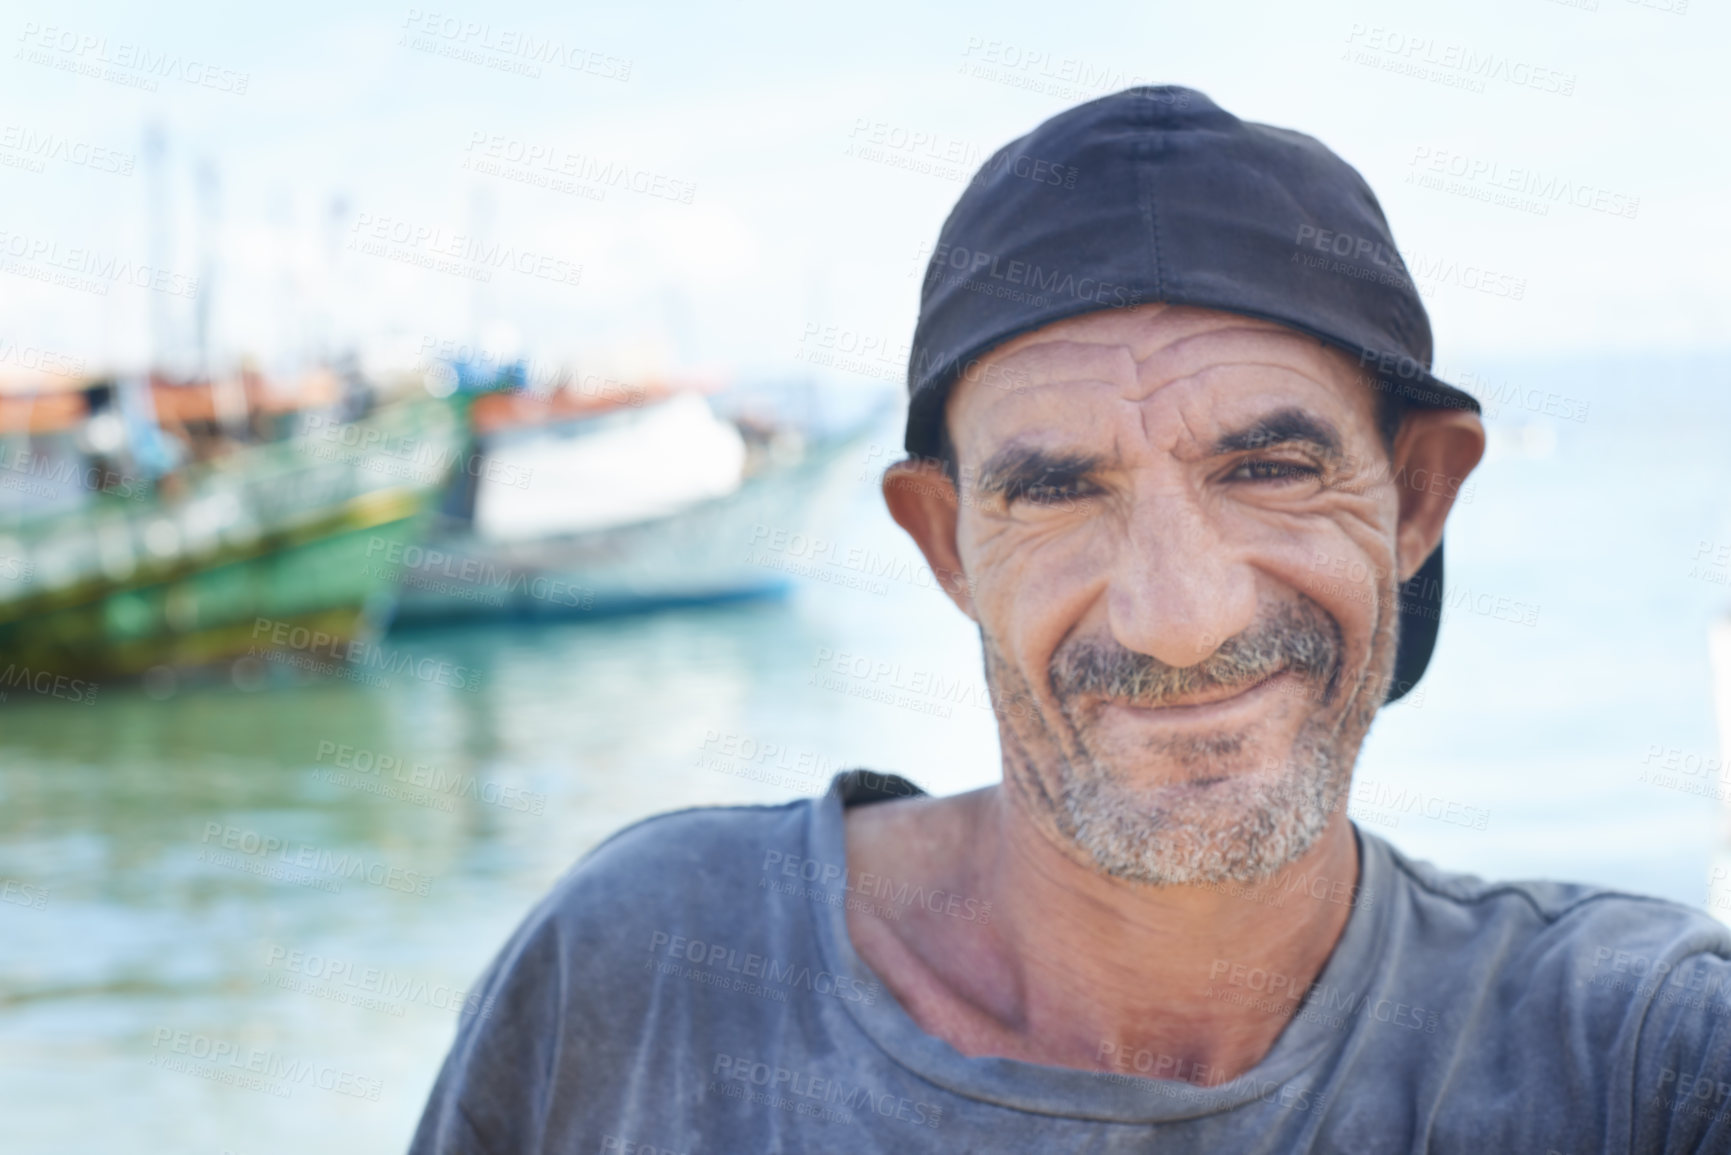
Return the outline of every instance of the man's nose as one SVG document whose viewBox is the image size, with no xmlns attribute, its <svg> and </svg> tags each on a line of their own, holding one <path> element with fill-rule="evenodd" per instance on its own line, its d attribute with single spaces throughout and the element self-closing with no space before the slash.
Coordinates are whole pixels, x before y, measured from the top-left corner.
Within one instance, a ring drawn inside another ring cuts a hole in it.
<svg viewBox="0 0 1731 1155">
<path fill-rule="evenodd" d="M 1255 577 L 1251 567 L 1233 556 L 1195 499 L 1168 492 L 1161 495 L 1140 495 L 1114 564 L 1108 594 L 1108 617 L 1113 636 L 1124 646 L 1175 667 L 1189 667 L 1207 658 L 1227 639 L 1252 626 L 1256 611 Z"/>
</svg>

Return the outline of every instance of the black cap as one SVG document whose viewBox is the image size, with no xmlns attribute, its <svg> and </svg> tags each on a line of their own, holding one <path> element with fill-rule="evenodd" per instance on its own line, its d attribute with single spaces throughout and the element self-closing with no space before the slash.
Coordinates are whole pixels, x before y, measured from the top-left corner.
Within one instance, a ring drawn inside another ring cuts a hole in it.
<svg viewBox="0 0 1731 1155">
<path fill-rule="evenodd" d="M 1012 338 L 1077 314 L 1160 302 L 1210 308 L 1274 321 L 1326 341 L 1355 357 L 1368 382 L 1397 394 L 1408 406 L 1481 409 L 1476 399 L 1431 375 L 1432 339 L 1427 314 L 1372 190 L 1358 172 L 1318 141 L 1295 131 L 1238 119 L 1193 89 L 1163 86 L 1131 88 L 1060 113 L 988 159 L 950 213 L 926 267 L 909 367 L 910 401 L 905 446 L 912 455 L 936 456 L 948 391 L 986 352 Z M 1400 647 L 1387 701 L 1401 698 L 1422 675 L 1435 644 L 1442 606 L 1441 543 L 1401 593 Z"/>
</svg>

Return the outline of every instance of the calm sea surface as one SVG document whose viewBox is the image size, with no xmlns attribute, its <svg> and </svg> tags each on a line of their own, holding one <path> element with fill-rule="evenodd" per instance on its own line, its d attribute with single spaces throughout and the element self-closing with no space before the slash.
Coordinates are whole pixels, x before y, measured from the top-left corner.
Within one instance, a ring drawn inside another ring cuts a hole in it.
<svg viewBox="0 0 1731 1155">
<path fill-rule="evenodd" d="M 104 687 L 89 707 L 12 692 L 0 716 L 0 1151 L 377 1154 L 405 1146 L 470 985 L 523 913 L 579 854 L 628 820 L 683 805 L 770 801 L 817 793 L 834 771 L 855 765 L 902 772 L 937 793 L 984 784 L 996 775 L 996 743 L 973 632 L 920 571 L 916 551 L 882 511 L 868 450 L 839 511 L 819 524 L 782 527 L 834 541 L 807 577 L 787 601 L 550 626 L 468 627 L 390 636 L 388 646 L 478 671 L 473 691 L 395 675 L 383 688 L 328 681 L 250 691 L 214 685 L 155 700 L 139 688 Z M 1658 761 L 1717 758 L 1705 630 L 1731 603 L 1726 547 L 1731 541 L 1731 361 L 1633 361 L 1510 366 L 1484 374 L 1507 397 L 1492 421 L 1495 453 L 1449 524 L 1448 582 L 1468 595 L 1450 612 L 1422 694 L 1385 712 L 1361 757 L 1353 811 L 1361 823 L 1416 855 L 1479 874 L 1588 880 L 1704 905 L 1723 823 L 1712 772 L 1653 781 Z M 839 654 L 883 672 L 876 678 L 813 678 Z"/>
</svg>

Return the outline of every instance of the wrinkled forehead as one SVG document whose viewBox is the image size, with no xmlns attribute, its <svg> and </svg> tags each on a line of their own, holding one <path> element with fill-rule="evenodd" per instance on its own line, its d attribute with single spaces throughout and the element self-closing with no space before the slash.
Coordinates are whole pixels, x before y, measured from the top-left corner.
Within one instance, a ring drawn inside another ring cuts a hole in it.
<svg viewBox="0 0 1731 1155">
<path fill-rule="evenodd" d="M 1276 407 L 1312 408 L 1343 422 L 1356 416 L 1374 427 L 1374 390 L 1348 355 L 1309 335 L 1270 321 L 1196 307 L 1153 305 L 1130 309 L 1101 311 L 1057 322 L 996 347 L 956 383 L 946 407 L 952 442 L 990 444 L 1034 430 L 1085 436 L 1132 403 L 1183 428 L 1188 423 L 1214 426 Z"/>
</svg>

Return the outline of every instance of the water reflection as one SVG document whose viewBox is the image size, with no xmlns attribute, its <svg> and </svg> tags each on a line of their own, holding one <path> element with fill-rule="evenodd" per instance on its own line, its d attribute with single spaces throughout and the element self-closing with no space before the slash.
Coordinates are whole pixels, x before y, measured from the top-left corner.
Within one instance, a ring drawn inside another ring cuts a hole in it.
<svg viewBox="0 0 1731 1155">
<path fill-rule="evenodd" d="M 392 644 L 480 671 L 474 691 L 399 677 L 382 689 L 327 681 L 255 692 L 213 685 L 154 700 L 139 687 L 106 686 L 89 707 L 51 700 L 9 702 L 0 723 L 0 879 L 14 883 L 0 917 L 0 1036 L 14 1080 L 1 1098 L 47 1096 L 71 1108 L 68 1087 L 114 1087 L 129 1109 L 88 1120 L 84 1141 L 106 1150 L 297 1150 L 392 1150 L 404 1143 L 469 982 L 528 906 L 583 849 L 629 820 L 676 804 L 781 797 L 787 793 L 695 768 L 704 732 L 761 730 L 783 710 L 820 640 L 787 604 L 759 603 L 611 621 L 400 634 Z M 51 1149 L 51 1112 L 25 1112 L 25 1149 Z"/>
</svg>

